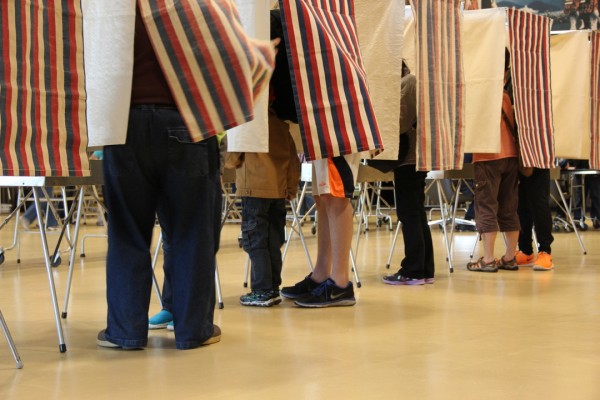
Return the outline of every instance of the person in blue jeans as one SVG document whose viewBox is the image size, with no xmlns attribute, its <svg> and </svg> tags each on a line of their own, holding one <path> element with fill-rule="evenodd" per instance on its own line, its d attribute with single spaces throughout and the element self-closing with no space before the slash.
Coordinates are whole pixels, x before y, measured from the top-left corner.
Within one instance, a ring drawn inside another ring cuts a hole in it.
<svg viewBox="0 0 600 400">
<path fill-rule="evenodd" d="M 34 203 L 32 202 L 26 209 L 24 213 L 19 217 L 19 222 L 22 228 L 28 231 L 34 225 L 37 219 L 37 211 Z M 58 222 L 53 212 L 48 208 L 45 200 L 40 200 L 40 205 L 43 210 L 47 210 L 47 215 L 46 228 L 49 230 L 56 230 L 58 227 Z M 34 188 L 37 194 L 40 199 L 44 199 L 43 192 L 41 188 Z M 53 187 L 46 187 L 46 192 L 50 198 L 53 194 Z"/>
<path fill-rule="evenodd" d="M 152 330 L 161 329 L 166 329 L 170 331 L 174 331 L 174 326 L 172 309 L 173 299 L 173 291 L 171 283 L 172 269 L 170 263 L 171 257 L 168 255 L 170 246 L 169 247 L 170 239 L 168 233 L 162 230 L 162 246 L 164 263 L 163 268 L 164 277 L 161 298 L 161 310 L 149 318 L 148 325 L 148 329 Z M 216 135 L 219 147 L 220 165 L 220 175 L 222 175 L 224 164 L 224 155 L 226 148 L 226 133 L 224 132 Z"/>
<path fill-rule="evenodd" d="M 154 51 L 139 11 L 136 16 L 132 91 L 126 144 L 105 146 L 103 163 L 105 198 L 108 215 L 108 247 L 106 268 L 108 313 L 106 328 L 98 333 L 96 342 L 100 347 L 131 349 L 138 349 L 147 346 L 148 330 L 148 311 L 150 302 L 152 279 L 150 248 L 156 215 L 166 238 L 167 247 L 165 263 L 171 266 L 172 310 L 175 327 L 175 344 L 177 349 L 190 349 L 220 341 L 221 329 L 213 324 L 215 300 L 215 260 L 220 234 L 221 198 L 218 142 L 214 136 L 197 143 L 193 143 Z"/>
</svg>

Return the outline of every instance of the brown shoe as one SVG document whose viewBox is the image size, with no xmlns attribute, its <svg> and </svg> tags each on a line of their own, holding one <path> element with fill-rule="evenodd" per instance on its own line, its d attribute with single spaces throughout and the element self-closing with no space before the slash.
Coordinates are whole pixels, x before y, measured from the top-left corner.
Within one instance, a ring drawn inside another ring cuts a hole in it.
<svg viewBox="0 0 600 400">
<path fill-rule="evenodd" d="M 484 261 L 482 256 L 480 259 L 475 262 L 470 262 L 467 264 L 467 268 L 469 271 L 480 272 L 494 272 L 494 273 L 498 271 L 498 268 L 496 260 L 490 261 L 492 262 L 486 263 Z"/>
<path fill-rule="evenodd" d="M 512 271 L 517 271 L 519 268 L 518 263 L 517 265 L 516 257 L 511 260 L 507 261 L 504 260 L 504 256 L 503 256 L 497 261 L 497 265 L 498 269 L 500 269 Z"/>
<path fill-rule="evenodd" d="M 221 339 L 221 330 L 219 326 L 213 324 L 214 330 L 213 335 L 201 344 L 204 345 L 208 345 L 216 343 L 220 341 Z"/>
</svg>

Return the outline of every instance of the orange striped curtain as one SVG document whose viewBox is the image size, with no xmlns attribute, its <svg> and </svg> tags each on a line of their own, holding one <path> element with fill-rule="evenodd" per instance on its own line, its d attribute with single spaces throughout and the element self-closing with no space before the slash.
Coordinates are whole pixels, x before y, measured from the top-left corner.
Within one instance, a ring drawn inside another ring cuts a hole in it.
<svg viewBox="0 0 600 400">
<path fill-rule="evenodd" d="M 244 32 L 235 4 L 230 0 L 137 0 L 152 42 L 178 107 L 194 140 L 202 140 L 253 119 L 254 100 L 262 90 L 268 86 L 274 63 L 274 53 L 269 42 L 257 42 L 248 38 Z"/>
<path fill-rule="evenodd" d="M 590 93 L 591 97 L 591 121 L 590 125 L 591 129 L 591 143 L 590 168 L 600 170 L 600 31 L 593 31 L 591 34 L 591 47 L 592 55 L 591 59 L 592 67 L 591 89 Z"/>
<path fill-rule="evenodd" d="M 4 176 L 89 176 L 89 166 L 86 154 L 87 142 L 87 131 L 85 115 L 86 101 L 83 65 L 83 38 L 81 5 L 79 1 L 69 0 L 1 0 L 0 6 L 0 140 L 2 147 L 0 154 L 0 167 Z"/>
<path fill-rule="evenodd" d="M 464 141 L 464 115 L 465 95 L 464 76 L 460 43 L 461 35 L 459 1 L 451 0 L 413 0 L 417 37 L 417 62 L 416 75 L 418 80 L 417 127 L 417 171 L 462 169 Z"/>
<path fill-rule="evenodd" d="M 522 159 L 525 166 L 541 168 L 552 168 L 554 164 L 554 133 L 552 107 L 552 98 L 550 72 L 550 31 L 552 22 L 549 18 L 510 8 L 508 12 L 510 43 L 511 63 L 515 116 L 519 131 L 519 139 Z"/>
</svg>

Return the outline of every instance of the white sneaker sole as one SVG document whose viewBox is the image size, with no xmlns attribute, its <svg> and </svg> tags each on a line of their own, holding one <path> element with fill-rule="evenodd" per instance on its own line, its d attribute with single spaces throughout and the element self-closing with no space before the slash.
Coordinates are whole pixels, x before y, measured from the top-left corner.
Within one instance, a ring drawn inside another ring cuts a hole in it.
<svg viewBox="0 0 600 400">
<path fill-rule="evenodd" d="M 550 266 L 550 268 L 545 268 L 541 266 L 535 265 L 533 265 L 533 270 L 538 271 L 550 271 L 554 269 L 554 265 Z"/>
<path fill-rule="evenodd" d="M 169 323 L 164 323 L 162 324 L 149 324 L 148 329 L 150 330 L 154 330 L 163 329 L 167 328 L 168 324 Z"/>
</svg>

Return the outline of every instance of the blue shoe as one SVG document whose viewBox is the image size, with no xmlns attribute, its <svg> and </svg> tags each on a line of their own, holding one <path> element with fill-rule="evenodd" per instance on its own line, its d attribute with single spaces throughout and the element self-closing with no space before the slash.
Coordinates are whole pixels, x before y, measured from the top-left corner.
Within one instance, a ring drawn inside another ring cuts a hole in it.
<svg viewBox="0 0 600 400">
<path fill-rule="evenodd" d="M 173 315 L 168 311 L 163 309 L 159 312 L 153 316 L 149 318 L 149 324 L 148 328 L 151 330 L 156 329 L 162 329 L 167 328 L 170 322 L 172 325 Z"/>
<path fill-rule="evenodd" d="M 173 321 L 170 321 L 167 326 L 168 327 L 166 327 L 168 331 L 174 331 L 174 325 Z"/>
</svg>

